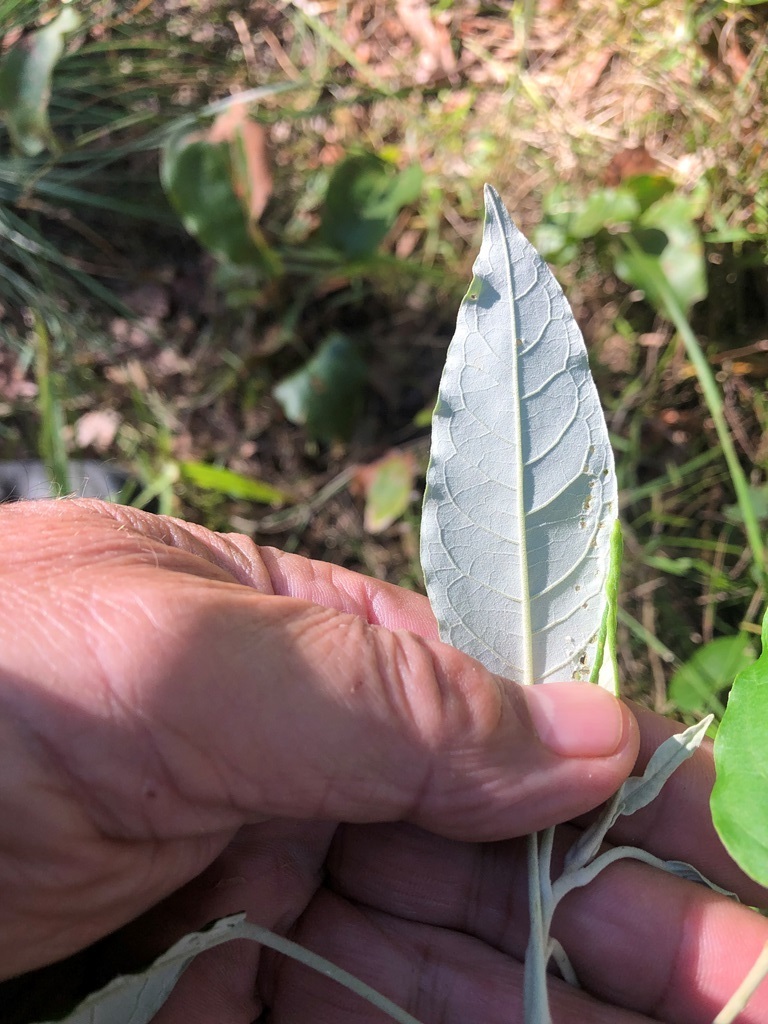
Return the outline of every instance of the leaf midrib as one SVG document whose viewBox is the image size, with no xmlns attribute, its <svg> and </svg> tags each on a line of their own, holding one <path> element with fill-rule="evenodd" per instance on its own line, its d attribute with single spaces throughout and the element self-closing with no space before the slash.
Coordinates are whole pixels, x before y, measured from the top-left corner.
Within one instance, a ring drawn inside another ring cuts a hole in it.
<svg viewBox="0 0 768 1024">
<path fill-rule="evenodd" d="M 505 257 L 504 266 L 508 290 L 510 307 L 509 342 L 511 346 L 513 416 L 517 438 L 516 481 L 515 497 L 519 536 L 519 563 L 523 637 L 523 684 L 530 685 L 534 683 L 533 650 L 533 636 L 529 579 L 529 559 L 526 523 L 526 506 L 524 486 L 524 468 L 522 423 L 523 419 L 519 375 L 519 339 L 517 330 L 516 301 L 512 269 L 513 265 L 507 235 L 503 228 L 503 214 L 499 207 L 500 200 L 492 194 L 494 214 L 503 239 Z"/>
</svg>

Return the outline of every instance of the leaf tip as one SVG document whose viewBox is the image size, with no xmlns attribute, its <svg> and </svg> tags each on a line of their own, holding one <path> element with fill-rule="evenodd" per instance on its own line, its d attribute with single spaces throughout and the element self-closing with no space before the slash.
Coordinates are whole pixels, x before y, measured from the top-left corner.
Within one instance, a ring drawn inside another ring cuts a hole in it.
<svg viewBox="0 0 768 1024">
<path fill-rule="evenodd" d="M 503 204 L 499 193 L 493 185 L 486 183 L 484 185 L 484 201 L 486 218 L 493 209 L 497 210 Z"/>
</svg>

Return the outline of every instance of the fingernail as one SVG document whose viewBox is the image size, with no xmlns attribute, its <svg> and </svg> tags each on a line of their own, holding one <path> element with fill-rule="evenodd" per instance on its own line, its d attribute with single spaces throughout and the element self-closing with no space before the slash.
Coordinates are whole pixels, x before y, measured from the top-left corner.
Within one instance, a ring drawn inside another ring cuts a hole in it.
<svg viewBox="0 0 768 1024">
<path fill-rule="evenodd" d="M 570 682 L 541 684 L 523 688 L 535 730 L 542 743 L 558 755 L 572 757 L 597 757 L 614 755 L 623 744 L 628 727 L 628 714 L 621 703 L 608 692 L 592 684 Z"/>
</svg>

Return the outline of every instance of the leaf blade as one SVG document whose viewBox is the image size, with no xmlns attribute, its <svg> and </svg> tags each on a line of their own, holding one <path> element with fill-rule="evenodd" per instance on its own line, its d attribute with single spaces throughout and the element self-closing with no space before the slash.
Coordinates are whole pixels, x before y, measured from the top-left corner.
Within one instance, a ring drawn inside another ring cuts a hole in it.
<svg viewBox="0 0 768 1024">
<path fill-rule="evenodd" d="M 714 825 L 723 843 L 731 856 L 748 875 L 763 885 L 768 885 L 768 809 L 766 801 L 766 785 L 768 781 L 768 755 L 766 751 L 765 735 L 768 716 L 768 611 L 762 626 L 762 652 L 757 660 L 739 673 L 730 692 L 725 713 L 714 744 L 716 779 L 710 802 Z"/>
<path fill-rule="evenodd" d="M 604 584 L 609 562 L 610 533 L 617 509 L 616 478 L 608 434 L 581 335 L 560 287 L 540 257 L 513 224 L 496 191 L 486 185 L 486 220 L 482 244 L 449 350 L 433 421 L 433 440 L 422 524 L 422 560 L 428 593 L 444 639 L 478 658 L 492 670 L 528 683 L 558 678 L 588 678 L 605 601 Z"/>
</svg>

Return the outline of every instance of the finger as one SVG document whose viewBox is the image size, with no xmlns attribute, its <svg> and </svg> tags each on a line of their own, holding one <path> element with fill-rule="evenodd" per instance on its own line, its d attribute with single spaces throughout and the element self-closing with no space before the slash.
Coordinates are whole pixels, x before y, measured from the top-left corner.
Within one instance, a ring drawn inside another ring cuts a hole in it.
<svg viewBox="0 0 768 1024">
<path fill-rule="evenodd" d="M 359 617 L 290 598 L 266 597 L 211 570 L 204 580 L 191 571 L 196 557 L 127 530 L 121 514 L 110 540 L 79 530 L 75 550 L 64 550 L 64 573 L 52 561 L 44 591 L 14 579 L 15 593 L 5 594 L 10 609 L 23 593 L 35 635 L 33 649 L 10 638 L 5 652 L 9 674 L 37 680 L 36 687 L 14 687 L 15 708 L 28 728 L 60 758 L 68 776 L 91 801 L 100 827 L 111 836 L 172 838 L 235 827 L 245 820 L 276 816 L 363 820 L 406 818 L 449 834 L 487 838 L 527 831 L 582 811 L 605 798 L 623 777 L 635 754 L 632 718 L 609 695 L 588 686 L 548 687 L 527 691 L 491 675 L 477 663 L 444 644 L 370 625 Z M 102 554 L 82 564 L 81 550 Z M 120 572 L 104 572 L 113 557 Z"/>
<path fill-rule="evenodd" d="M 450 834 L 490 838 L 527 831 L 581 812 L 609 796 L 635 757 L 631 716 L 607 695 L 586 686 L 551 687 L 540 696 L 498 679 L 452 648 L 405 633 L 394 634 L 349 615 L 286 598 L 266 598 L 241 587 L 153 574 L 150 580 L 125 568 L 119 579 L 119 601 L 113 585 L 80 575 L 79 585 L 88 584 L 88 611 L 78 601 L 57 644 L 56 698 L 65 702 L 56 709 L 37 691 L 20 690 L 16 707 L 32 730 L 61 757 L 84 793 L 92 796 L 102 829 L 117 836 L 175 838 L 276 816 L 370 821 L 405 818 Z M 36 654 L 39 679 L 53 652 L 42 646 Z M 60 594 L 59 614 L 66 619 L 68 593 Z"/>
<path fill-rule="evenodd" d="M 622 861 L 603 871 L 590 885 L 567 896 L 557 912 L 554 931 L 567 952 L 582 984 L 596 997 L 674 1024 L 708 1024 L 740 983 L 768 937 L 768 922 L 753 911 L 700 887 L 634 861 Z M 348 826 L 340 831 L 329 859 L 329 879 L 335 890 L 345 897 L 370 908 L 440 928 L 464 932 L 512 956 L 522 958 L 528 933 L 525 846 L 518 841 L 476 846 L 448 841 L 407 826 L 380 826 L 363 829 Z M 740 1024 L 759 1024 L 768 1018 L 768 990 L 757 997 Z M 578 832 L 565 826 L 560 832 L 559 860 Z"/>
<path fill-rule="evenodd" d="M 523 1019 L 522 993 L 523 977 L 521 964 L 493 947 L 461 932 L 405 922 L 368 908 L 354 906 L 337 897 L 320 892 L 293 938 L 373 986 L 424 1024 L 464 1024 L 468 1021 L 503 1024 Z M 310 1020 L 317 1024 L 386 1024 L 388 1017 L 324 976 L 311 972 L 295 962 L 267 954 L 259 985 L 265 1004 L 271 1008 L 270 1020 L 277 1024 Z M 647 1017 L 601 1004 L 589 996 L 554 979 L 551 984 L 552 1024 L 650 1024 Z"/>
<path fill-rule="evenodd" d="M 257 545 L 248 537 L 231 533 L 214 533 L 201 526 L 123 506 L 89 500 L 56 502 L 56 512 L 66 530 L 77 524 L 93 529 L 94 521 L 114 541 L 118 534 L 156 542 L 165 547 L 186 553 L 219 569 L 227 578 L 269 595 L 293 597 L 359 616 L 366 621 L 393 629 L 405 629 L 431 639 L 437 639 L 437 627 L 428 600 L 423 596 L 388 583 L 364 576 L 333 564 L 309 559 L 270 547 Z M 50 503 L 40 501 L 37 506 L 50 508 Z"/>
</svg>

